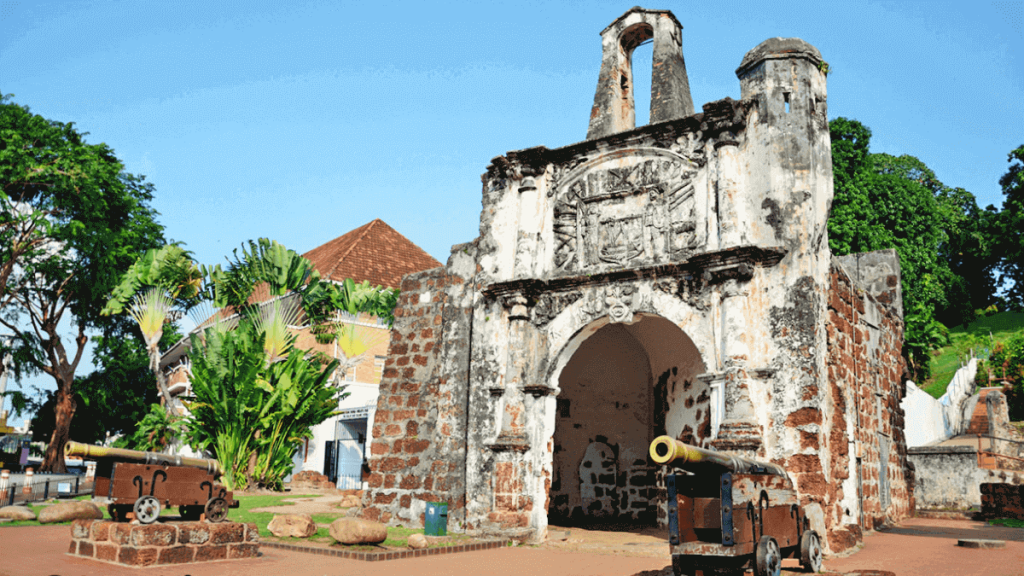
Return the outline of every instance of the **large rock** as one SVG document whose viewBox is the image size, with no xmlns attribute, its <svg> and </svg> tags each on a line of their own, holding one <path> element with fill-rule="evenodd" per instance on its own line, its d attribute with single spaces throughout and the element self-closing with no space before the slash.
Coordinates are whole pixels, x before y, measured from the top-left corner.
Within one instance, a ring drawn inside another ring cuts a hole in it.
<svg viewBox="0 0 1024 576">
<path fill-rule="evenodd" d="M 337 519 L 330 525 L 329 534 L 338 542 L 344 544 L 378 544 L 387 539 L 387 527 L 381 523 L 362 519 L 345 517 Z"/>
<path fill-rule="evenodd" d="M 69 501 L 67 502 L 61 502 L 48 506 L 41 511 L 38 516 L 38 521 L 42 524 L 60 522 L 79 519 L 103 519 L 103 514 L 99 507 L 90 501 Z"/>
<path fill-rule="evenodd" d="M 407 542 L 408 546 L 413 549 L 422 549 L 428 547 L 428 542 L 426 537 L 422 534 L 417 533 L 412 535 L 408 537 Z"/>
<path fill-rule="evenodd" d="M 7 506 L 3 507 L 0 507 L 0 519 L 21 520 L 36 520 L 36 516 L 35 513 L 25 506 Z"/>
<path fill-rule="evenodd" d="M 309 514 L 277 514 L 271 521 L 268 526 L 268 530 L 274 535 L 278 537 L 287 537 L 308 538 L 316 533 L 317 527 Z"/>
</svg>

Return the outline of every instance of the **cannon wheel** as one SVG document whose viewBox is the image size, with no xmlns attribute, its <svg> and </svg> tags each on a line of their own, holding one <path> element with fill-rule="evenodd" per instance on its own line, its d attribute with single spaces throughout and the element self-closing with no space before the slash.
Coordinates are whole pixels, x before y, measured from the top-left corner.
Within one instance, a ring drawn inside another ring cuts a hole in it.
<svg viewBox="0 0 1024 576">
<path fill-rule="evenodd" d="M 769 536 L 762 536 L 760 541 L 757 546 L 756 553 L 755 574 L 758 576 L 780 576 L 781 572 L 781 551 L 775 539 Z"/>
<path fill-rule="evenodd" d="M 806 530 L 801 537 L 800 549 L 801 555 L 801 566 L 806 570 L 812 573 L 816 573 L 821 570 L 822 562 L 822 556 L 819 537 L 815 531 L 811 530 Z"/>
<path fill-rule="evenodd" d="M 190 521 L 198 520 L 204 512 L 204 507 L 195 505 L 181 505 L 179 508 L 179 514 L 183 520 Z"/>
<path fill-rule="evenodd" d="M 135 503 L 133 507 L 133 511 L 137 520 L 142 524 L 150 524 L 156 521 L 160 514 L 161 508 L 159 500 L 152 496 L 147 495 L 139 498 Z"/>
<path fill-rule="evenodd" d="M 227 519 L 228 511 L 228 506 L 225 499 L 218 497 L 209 500 L 205 506 L 205 511 L 206 519 L 211 522 L 222 522 Z"/>
<path fill-rule="evenodd" d="M 117 522 L 127 521 L 127 513 L 132 511 L 132 505 L 120 505 L 112 503 L 108 503 L 107 510 L 111 520 Z"/>
</svg>

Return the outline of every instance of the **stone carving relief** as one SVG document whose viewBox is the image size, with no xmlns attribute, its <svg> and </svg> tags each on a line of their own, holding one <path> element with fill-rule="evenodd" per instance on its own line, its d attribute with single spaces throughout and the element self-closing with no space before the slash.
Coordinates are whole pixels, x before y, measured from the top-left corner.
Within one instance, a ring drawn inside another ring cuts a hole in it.
<svg viewBox="0 0 1024 576">
<path fill-rule="evenodd" d="M 559 313 L 582 297 L 579 292 L 570 292 L 566 293 L 546 293 L 540 296 L 533 310 L 533 322 L 538 326 L 542 327 L 546 325 L 556 318 Z"/>
<path fill-rule="evenodd" d="M 557 269 L 565 271 L 580 271 L 590 266 L 624 268 L 686 258 L 698 245 L 693 180 L 697 168 L 685 159 L 674 155 L 642 153 L 634 150 L 635 159 L 618 156 L 606 162 L 601 162 L 561 185 L 554 203 L 553 229 L 555 238 L 554 262 Z M 601 167 L 614 161 L 614 167 Z"/>
<path fill-rule="evenodd" d="M 647 305 L 647 299 L 638 290 L 636 286 L 624 284 L 603 287 L 596 290 L 586 299 L 578 310 L 579 317 L 577 324 L 585 324 L 594 318 L 607 314 L 610 323 L 629 323 L 633 321 L 635 312 L 639 311 Z"/>
</svg>

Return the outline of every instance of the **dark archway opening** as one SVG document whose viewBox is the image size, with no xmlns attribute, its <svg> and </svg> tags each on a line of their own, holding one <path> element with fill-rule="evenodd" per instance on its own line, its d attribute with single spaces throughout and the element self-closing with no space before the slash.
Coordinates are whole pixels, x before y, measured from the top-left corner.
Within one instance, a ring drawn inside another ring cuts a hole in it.
<svg viewBox="0 0 1024 576">
<path fill-rule="evenodd" d="M 553 450 L 553 470 L 548 513 L 549 525 L 611 530 L 633 530 L 666 525 L 664 470 L 649 459 L 648 450 L 652 439 L 664 433 L 703 446 L 711 436 L 710 393 L 696 377 L 705 371 L 699 352 L 685 332 L 661 316 L 639 314 L 632 324 L 607 324 L 586 337 L 558 373 L 559 394 L 557 398 Z"/>
</svg>

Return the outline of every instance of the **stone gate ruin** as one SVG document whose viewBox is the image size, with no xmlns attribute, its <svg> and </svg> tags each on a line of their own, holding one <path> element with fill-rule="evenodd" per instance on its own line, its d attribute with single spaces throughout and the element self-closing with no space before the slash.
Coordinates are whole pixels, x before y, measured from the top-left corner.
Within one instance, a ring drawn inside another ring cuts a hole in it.
<svg viewBox="0 0 1024 576">
<path fill-rule="evenodd" d="M 587 140 L 558 149 L 531 148 L 496 157 L 484 175 L 480 237 L 454 248 L 447 266 L 405 277 L 374 423 L 364 518 L 421 526 L 426 501 L 449 501 L 449 524 L 471 533 L 542 539 L 549 523 L 666 523 L 664 473 L 648 459 L 648 444 L 658 435 L 782 464 L 791 475 L 813 525 L 834 552 L 860 541 L 861 531 L 907 515 L 913 501 L 902 426 L 902 316 L 898 261 L 893 251 L 834 258 L 828 247 L 826 227 L 833 191 L 824 66 L 819 51 L 800 39 L 770 38 L 746 54 L 737 70 L 743 99 L 713 101 L 694 114 L 681 46 L 681 26 L 671 12 L 632 8 L 601 33 L 604 53 Z M 654 45 L 650 125 L 635 129 L 630 54 L 639 43 L 652 37 Z"/>
</svg>

